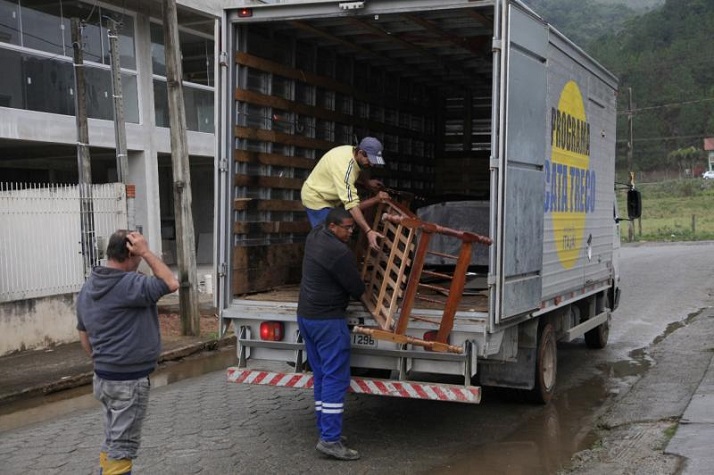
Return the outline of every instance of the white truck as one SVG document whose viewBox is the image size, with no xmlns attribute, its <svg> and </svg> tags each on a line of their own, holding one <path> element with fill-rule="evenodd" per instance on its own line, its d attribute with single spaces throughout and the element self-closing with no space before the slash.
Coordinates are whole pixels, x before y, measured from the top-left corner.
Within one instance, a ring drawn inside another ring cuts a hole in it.
<svg viewBox="0 0 714 475">
<path fill-rule="evenodd" d="M 370 134 L 383 141 L 386 167 L 374 173 L 388 187 L 426 199 L 415 214 L 427 222 L 489 237 L 493 244 L 473 250 L 459 302 L 450 316 L 452 326 L 439 338 L 457 351 L 440 351 L 425 344 L 440 316 L 414 299 L 405 317 L 422 316 L 402 325 L 403 334 L 393 340 L 354 332 L 351 362 L 354 375 L 350 390 L 361 393 L 479 403 L 482 385 L 523 389 L 537 402 L 548 402 L 556 384 L 557 342 L 583 338 L 589 348 L 605 347 L 612 313 L 619 301 L 617 257 L 620 239 L 615 189 L 616 78 L 519 0 L 311 0 L 271 2 L 236 1 L 223 17 L 222 125 L 218 134 L 221 165 L 218 173 L 215 289 L 223 334 L 232 325 L 238 341 L 238 365 L 228 369 L 228 379 L 234 382 L 308 388 L 312 382 L 295 317 L 304 239 L 310 228 L 300 201 L 300 187 L 316 162 L 326 150 Z M 386 327 L 363 303 L 353 302 L 348 309 L 350 325 L 362 329 Z M 452 252 L 433 243 L 423 268 L 432 276 L 448 275 L 442 258 Z M 629 218 L 639 215 L 639 198 L 633 186 L 628 195 Z M 396 310 L 403 310 L 403 289 L 397 291 Z"/>
</svg>

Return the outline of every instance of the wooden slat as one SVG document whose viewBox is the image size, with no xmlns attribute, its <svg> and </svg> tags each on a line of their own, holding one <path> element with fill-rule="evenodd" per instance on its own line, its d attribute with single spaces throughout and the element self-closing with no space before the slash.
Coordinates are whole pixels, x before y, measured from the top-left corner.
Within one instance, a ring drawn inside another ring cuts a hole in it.
<svg viewBox="0 0 714 475">
<path fill-rule="evenodd" d="M 247 127 L 235 126 L 235 137 L 242 139 L 269 142 L 276 143 L 310 149 L 326 151 L 332 148 L 336 145 L 334 142 L 274 131 Z"/>
<path fill-rule="evenodd" d="M 339 92 L 348 95 L 356 95 L 359 91 L 348 85 L 328 77 L 319 75 L 298 69 L 242 52 L 237 52 L 235 56 L 235 60 L 237 64 L 254 68 L 266 72 L 279 75 L 289 79 L 297 80 L 304 83 Z"/>
<path fill-rule="evenodd" d="M 425 110 L 423 106 L 399 103 L 397 99 L 367 92 L 331 78 L 288 66 L 239 51 L 234 57 L 237 64 L 298 81 L 302 83 L 341 93 L 367 103 L 381 104 L 392 108 L 406 111 L 418 115 L 423 115 Z M 297 27 L 324 36 L 326 33 L 305 23 L 299 22 L 290 22 Z M 359 47 L 355 43 L 350 42 L 346 43 L 352 48 Z M 364 49 L 371 55 L 375 53 L 370 50 Z M 393 58 L 386 58 L 393 63 Z M 417 66 L 411 65 L 412 70 Z M 402 69 L 409 70 L 406 66 Z"/>
<path fill-rule="evenodd" d="M 233 232 L 236 234 L 246 234 L 253 235 L 266 234 L 289 233 L 307 234 L 312 227 L 306 217 L 306 221 L 261 222 L 235 222 L 233 226 Z"/>
<path fill-rule="evenodd" d="M 234 160 L 243 163 L 254 163 L 264 165 L 273 166 L 290 167 L 304 169 L 312 169 L 317 162 L 316 160 L 302 157 L 294 157 L 277 154 L 272 154 L 248 151 L 244 150 L 234 150 Z"/>
<path fill-rule="evenodd" d="M 304 180 L 295 178 L 268 176 L 244 175 L 236 175 L 234 178 L 234 182 L 235 186 L 256 187 L 301 190 Z"/>
<path fill-rule="evenodd" d="M 233 294 L 238 295 L 253 292 L 264 291 L 272 289 L 282 285 L 299 283 L 301 276 L 302 260 L 304 248 L 304 244 L 300 243 L 292 244 L 278 244 L 259 246 L 233 247 L 232 270 Z"/>
<path fill-rule="evenodd" d="M 304 211 L 304 207 L 300 201 L 292 200 L 267 200 L 248 198 L 238 198 L 234 200 L 233 209 L 237 211 L 266 211 L 297 212 Z"/>
<path fill-rule="evenodd" d="M 391 125 L 371 120 L 367 118 L 363 118 L 301 103 L 278 97 L 266 95 L 243 89 L 236 89 L 234 93 L 234 99 L 255 105 L 280 109 L 306 116 L 314 117 L 320 119 L 372 130 L 380 130 L 384 133 L 410 137 L 414 139 L 429 140 L 430 136 L 422 132 L 414 131 L 410 129 Z"/>
</svg>

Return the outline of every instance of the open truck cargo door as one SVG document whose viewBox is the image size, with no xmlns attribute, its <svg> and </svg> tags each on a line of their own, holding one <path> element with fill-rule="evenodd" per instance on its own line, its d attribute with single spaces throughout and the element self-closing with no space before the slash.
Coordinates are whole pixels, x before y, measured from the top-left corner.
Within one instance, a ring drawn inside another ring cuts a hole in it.
<svg viewBox="0 0 714 475">
<path fill-rule="evenodd" d="M 546 151 L 546 136 L 543 132 L 543 125 L 547 118 L 546 95 L 546 59 L 548 44 L 548 26 L 516 4 L 504 1 L 501 15 L 502 47 L 499 115 L 499 127 L 502 132 L 498 138 L 499 164 L 496 174 L 497 186 L 492 187 L 492 203 L 499 203 L 496 218 L 496 257 L 498 273 L 495 318 L 496 324 L 539 307 L 542 287 L 543 208 L 544 186 L 543 170 Z M 497 192 L 503 199 L 498 200 Z"/>
</svg>

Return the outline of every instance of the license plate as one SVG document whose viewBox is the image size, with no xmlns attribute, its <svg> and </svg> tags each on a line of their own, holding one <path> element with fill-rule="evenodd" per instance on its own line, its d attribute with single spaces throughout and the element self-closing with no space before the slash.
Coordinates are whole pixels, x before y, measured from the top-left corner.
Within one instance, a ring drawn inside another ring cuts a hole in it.
<svg viewBox="0 0 714 475">
<path fill-rule="evenodd" d="M 376 343 L 375 339 L 370 335 L 368 335 L 357 333 L 352 333 L 352 344 L 356 346 L 360 346 L 375 347 Z"/>
</svg>

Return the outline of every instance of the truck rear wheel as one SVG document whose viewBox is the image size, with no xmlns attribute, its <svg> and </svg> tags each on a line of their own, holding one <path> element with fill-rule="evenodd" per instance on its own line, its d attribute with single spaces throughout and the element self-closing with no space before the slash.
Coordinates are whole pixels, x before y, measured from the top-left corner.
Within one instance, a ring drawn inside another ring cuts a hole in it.
<svg viewBox="0 0 714 475">
<path fill-rule="evenodd" d="M 588 348 L 597 349 L 603 349 L 607 344 L 609 336 L 609 322 L 606 322 L 587 332 L 584 335 L 586 344 Z"/>
<path fill-rule="evenodd" d="M 584 338 L 585 336 L 586 347 L 594 349 L 602 349 L 606 347 L 609 336 L 609 321 L 607 321 L 585 333 Z M 601 312 L 610 306 L 610 301 L 609 292 L 605 292 L 598 307 L 598 312 Z"/>
<path fill-rule="evenodd" d="M 555 388 L 557 372 L 557 347 L 554 329 L 550 323 L 546 323 L 539 331 L 538 346 L 537 350 L 536 363 L 535 385 L 529 394 L 529 399 L 533 402 L 541 404 L 547 404 L 552 398 Z"/>
</svg>

